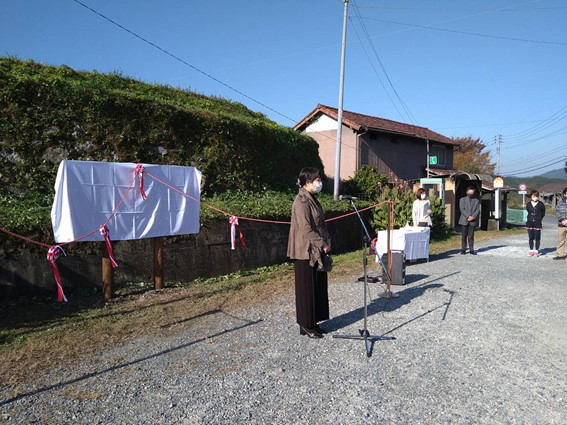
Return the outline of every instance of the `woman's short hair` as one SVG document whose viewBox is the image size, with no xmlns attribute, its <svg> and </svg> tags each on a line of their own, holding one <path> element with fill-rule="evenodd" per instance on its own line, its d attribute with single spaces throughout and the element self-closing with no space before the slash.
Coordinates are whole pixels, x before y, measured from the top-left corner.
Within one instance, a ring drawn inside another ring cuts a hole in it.
<svg viewBox="0 0 567 425">
<path fill-rule="evenodd" d="M 301 188 L 302 187 L 308 182 L 312 182 L 321 177 L 318 168 L 306 167 L 301 170 L 299 174 L 298 180 L 298 184 Z"/>
<path fill-rule="evenodd" d="M 416 198 L 419 199 L 420 199 L 422 194 L 426 193 L 426 190 L 423 188 L 419 188 L 416 193 Z"/>
<path fill-rule="evenodd" d="M 535 195 L 539 197 L 539 191 L 537 190 L 531 190 L 530 193 L 530 197 L 534 195 Z"/>
</svg>

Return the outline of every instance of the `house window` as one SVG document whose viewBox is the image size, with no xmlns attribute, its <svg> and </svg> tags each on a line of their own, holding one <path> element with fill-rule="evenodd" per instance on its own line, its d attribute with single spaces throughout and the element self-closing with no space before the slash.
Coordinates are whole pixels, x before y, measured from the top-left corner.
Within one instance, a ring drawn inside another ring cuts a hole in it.
<svg viewBox="0 0 567 425">
<path fill-rule="evenodd" d="M 430 157 L 433 156 L 437 157 L 437 166 L 445 166 L 446 164 L 446 150 L 444 146 L 438 145 L 432 145 L 430 149 Z"/>
<path fill-rule="evenodd" d="M 377 140 L 378 139 L 378 135 L 377 132 L 373 131 L 370 131 L 369 134 L 369 139 L 373 140 Z"/>
</svg>

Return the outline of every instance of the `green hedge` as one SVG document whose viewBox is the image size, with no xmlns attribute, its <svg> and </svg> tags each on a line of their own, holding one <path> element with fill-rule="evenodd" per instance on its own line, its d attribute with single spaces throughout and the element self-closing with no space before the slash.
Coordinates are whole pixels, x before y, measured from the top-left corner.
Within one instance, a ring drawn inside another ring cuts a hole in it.
<svg viewBox="0 0 567 425">
<path fill-rule="evenodd" d="M 263 115 L 249 110 L 241 104 L 169 87 L 147 84 L 115 74 L 102 74 L 95 72 L 77 72 L 67 67 L 53 67 L 0 57 L 0 189 L 0 193 L 21 195 L 28 192 L 52 194 L 58 164 L 63 159 L 138 162 L 197 166 L 205 176 L 204 193 L 210 194 L 231 190 L 291 190 L 299 171 L 303 166 L 315 166 L 323 171 L 317 144 L 312 138 L 272 122 Z"/>
<path fill-rule="evenodd" d="M 0 195 L 0 226 L 17 233 L 48 244 L 53 243 L 53 238 L 50 217 L 50 212 L 52 200 L 51 196 L 34 196 L 28 195 L 22 198 L 17 198 Z M 292 203 L 296 196 L 296 192 L 284 192 L 266 191 L 259 193 L 247 191 L 228 191 L 217 195 L 202 198 L 203 201 L 230 213 L 245 217 L 289 221 Z M 20 240 L 0 232 L 0 256 L 10 253 L 35 252 L 44 252 L 45 248 L 37 248 Z M 328 218 L 352 211 L 350 207 L 345 201 L 339 202 L 334 201 L 332 195 L 321 193 L 318 197 L 325 211 Z M 227 220 L 226 216 L 202 205 L 201 210 L 201 224 L 206 225 L 218 220 Z M 359 207 L 364 207 L 372 204 L 368 202 L 360 202 Z M 75 244 L 73 249 L 78 249 L 79 244 Z"/>
</svg>

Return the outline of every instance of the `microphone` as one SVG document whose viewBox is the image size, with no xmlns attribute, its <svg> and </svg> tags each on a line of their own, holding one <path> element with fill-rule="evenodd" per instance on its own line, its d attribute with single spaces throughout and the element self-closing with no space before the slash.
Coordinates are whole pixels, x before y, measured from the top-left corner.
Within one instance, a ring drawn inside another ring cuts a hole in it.
<svg viewBox="0 0 567 425">
<path fill-rule="evenodd" d="M 339 198 L 341 200 L 359 200 L 357 199 L 359 198 L 355 197 L 348 195 L 340 195 Z"/>
</svg>

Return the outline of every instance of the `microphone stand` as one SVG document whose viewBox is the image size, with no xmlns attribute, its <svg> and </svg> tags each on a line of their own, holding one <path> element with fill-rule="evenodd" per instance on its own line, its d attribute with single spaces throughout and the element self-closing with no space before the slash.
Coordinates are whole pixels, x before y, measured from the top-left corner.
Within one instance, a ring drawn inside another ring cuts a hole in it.
<svg viewBox="0 0 567 425">
<path fill-rule="evenodd" d="M 375 341 L 383 340 L 392 340 L 396 337 L 382 336 L 371 336 L 371 335 L 368 329 L 368 294 L 369 294 L 367 269 L 368 261 L 368 251 L 371 238 L 367 228 L 352 198 L 346 198 L 355 211 L 361 224 L 363 230 L 362 234 L 363 244 L 363 268 L 364 274 L 363 278 L 364 284 L 364 324 L 363 329 L 359 329 L 359 334 L 355 334 L 333 335 L 333 338 L 344 339 L 363 340 L 365 343 L 365 348 L 367 357 L 371 357 Z M 380 257 L 377 256 L 385 274 L 389 282 L 390 279 L 389 271 L 384 265 Z"/>
</svg>

